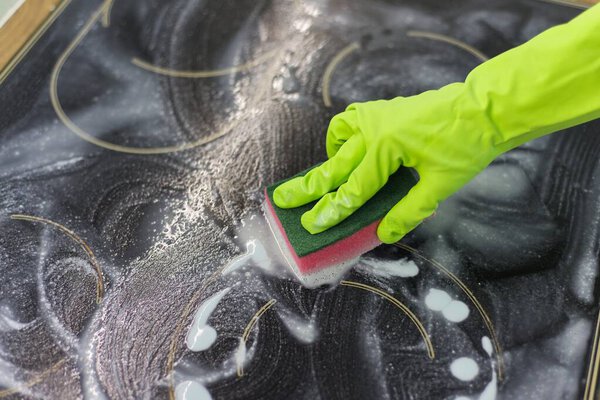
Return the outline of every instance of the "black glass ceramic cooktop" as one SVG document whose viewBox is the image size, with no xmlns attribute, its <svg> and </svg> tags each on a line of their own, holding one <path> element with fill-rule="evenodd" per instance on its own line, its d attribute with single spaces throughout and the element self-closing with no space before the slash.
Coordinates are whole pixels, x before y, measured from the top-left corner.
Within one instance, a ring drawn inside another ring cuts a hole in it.
<svg viewBox="0 0 600 400">
<path fill-rule="evenodd" d="M 268 234 L 261 219 L 262 188 L 325 159 L 324 139 L 328 120 L 351 102 L 411 95 L 462 79 L 478 64 L 581 12 L 577 9 L 531 0 L 441 1 L 250 0 L 66 0 L 53 23 L 0 84 L 0 398 L 349 399 L 593 399 L 598 373 L 598 268 L 600 123 L 591 123 L 537 140 L 502 156 L 461 191 L 444 203 L 436 214 L 396 246 L 383 246 L 362 258 L 339 285 L 305 290 L 262 252 Z"/>
</svg>

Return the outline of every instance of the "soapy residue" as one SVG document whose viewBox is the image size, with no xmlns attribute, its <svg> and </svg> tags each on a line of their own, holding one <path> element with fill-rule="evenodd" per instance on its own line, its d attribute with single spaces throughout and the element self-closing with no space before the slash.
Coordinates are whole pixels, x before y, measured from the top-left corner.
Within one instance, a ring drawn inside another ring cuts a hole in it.
<svg viewBox="0 0 600 400">
<path fill-rule="evenodd" d="M 431 310 L 441 312 L 444 317 L 448 320 L 456 323 L 464 321 L 469 316 L 469 309 L 467 305 L 461 301 L 452 299 L 449 294 L 444 291 L 439 289 L 431 288 L 425 299 L 426 306 Z"/>
<path fill-rule="evenodd" d="M 478 400 L 496 400 L 497 394 L 497 379 L 495 370 L 492 370 L 492 376 L 490 381 L 479 395 Z M 493 348 L 491 340 L 487 336 L 483 336 L 481 340 L 482 347 L 488 355 L 491 357 L 493 353 Z M 465 396 L 458 396 L 453 400 L 469 400 L 472 398 Z M 463 366 L 457 364 L 456 368 L 462 368 Z M 452 365 L 451 370 L 456 377 L 456 375 L 452 369 Z M 476 368 L 478 366 L 475 364 Z M 455 361 L 459 361 L 460 359 Z"/>
<path fill-rule="evenodd" d="M 495 400 L 497 396 L 497 380 L 496 373 L 493 369 L 492 376 L 491 380 L 486 386 L 480 395 L 478 400 Z M 489 337 L 483 335 L 481 342 L 483 348 L 490 357 L 492 356 L 493 352 L 493 348 L 492 343 Z"/>
<path fill-rule="evenodd" d="M 318 336 L 319 332 L 314 319 L 312 318 L 306 320 L 301 317 L 288 312 L 283 312 L 279 311 L 278 315 L 281 321 L 286 327 L 292 336 L 294 336 L 300 343 L 307 344 L 314 343 Z"/>
<path fill-rule="evenodd" d="M 253 265 L 266 269 L 270 268 L 272 261 L 262 243 L 256 239 L 252 239 L 246 243 L 246 252 L 243 254 L 233 259 L 223 270 L 223 275 L 226 275 L 242 268 L 246 266 Z"/>
<path fill-rule="evenodd" d="M 425 303 L 428 308 L 434 311 L 442 311 L 453 299 L 444 291 L 437 289 L 432 288 L 429 292 L 425 299 Z"/>
<path fill-rule="evenodd" d="M 482 344 L 482 347 L 491 358 L 493 351 L 493 347 L 490 338 L 486 336 L 483 336 L 481 340 Z"/>
<path fill-rule="evenodd" d="M 264 216 L 259 214 L 253 214 L 241 220 L 241 224 L 237 227 L 235 238 L 240 246 L 245 246 L 246 251 L 232 260 L 223 270 L 223 275 L 227 275 L 238 272 L 246 267 L 254 268 L 265 274 L 285 279 L 291 275 L 285 266 L 286 262 L 280 250 Z"/>
<path fill-rule="evenodd" d="M 185 381 L 178 384 L 175 390 L 175 396 L 176 400 L 213 400 L 208 390 L 201 384 L 195 381 Z"/>
<path fill-rule="evenodd" d="M 479 372 L 479 368 L 477 364 L 473 359 L 466 357 L 462 357 L 453 361 L 450 366 L 451 373 L 458 379 L 462 381 L 470 381 L 474 379 Z"/>
<path fill-rule="evenodd" d="M 360 264 L 359 262 L 360 269 L 365 271 L 371 274 L 381 276 L 386 278 L 395 277 L 400 277 L 404 278 L 413 277 L 419 273 L 419 269 L 413 260 L 405 259 L 405 258 L 397 260 L 382 260 L 370 257 L 363 257 Z"/>
<path fill-rule="evenodd" d="M 0 308 L 0 332 L 7 332 L 15 330 L 19 330 L 24 328 L 30 325 L 30 322 L 24 323 L 20 322 L 13 318 L 12 313 L 10 309 L 7 305 L 2 305 Z"/>
<path fill-rule="evenodd" d="M 469 314 L 469 310 L 466 304 L 462 302 L 457 300 L 453 300 L 452 302 L 445 307 L 442 311 L 443 316 L 448 320 L 452 322 L 459 322 L 463 321 L 467 318 Z"/>
<path fill-rule="evenodd" d="M 235 238 L 246 246 L 246 252 L 235 259 L 229 265 L 224 268 L 223 273 L 225 275 L 235 272 L 247 266 L 254 267 L 269 275 L 284 279 L 294 276 L 302 285 L 308 288 L 313 288 L 323 285 L 336 285 L 349 270 L 357 264 L 358 258 L 346 261 L 342 263 L 310 273 L 300 273 L 295 264 L 291 260 L 290 250 L 283 236 L 277 227 L 275 221 L 270 222 L 273 218 L 268 211 L 263 211 L 263 215 L 253 215 L 243 220 L 241 225 L 238 229 Z"/>
<path fill-rule="evenodd" d="M 208 320 L 218 304 L 225 295 L 229 292 L 231 288 L 226 288 L 210 297 L 202 303 L 195 314 L 194 319 L 186 337 L 186 346 L 192 351 L 202 351 L 207 349 L 213 344 L 217 337 L 217 333 L 214 328 L 207 324 Z"/>
<path fill-rule="evenodd" d="M 482 392 L 479 397 L 479 400 L 495 400 L 497 396 L 497 380 L 496 373 L 492 371 L 492 377 L 491 381 L 487 384 L 485 388 Z"/>
<path fill-rule="evenodd" d="M 238 377 L 243 376 L 243 366 L 246 359 L 246 355 L 247 351 L 246 344 L 243 338 L 240 338 L 238 347 L 235 354 L 235 360 L 237 367 L 237 373 Z"/>
</svg>

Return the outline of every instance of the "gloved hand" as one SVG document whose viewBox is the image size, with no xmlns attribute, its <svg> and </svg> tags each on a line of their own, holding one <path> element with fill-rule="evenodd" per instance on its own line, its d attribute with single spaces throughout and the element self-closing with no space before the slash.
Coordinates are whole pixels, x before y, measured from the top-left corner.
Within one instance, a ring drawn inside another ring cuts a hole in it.
<svg viewBox="0 0 600 400">
<path fill-rule="evenodd" d="M 499 55 L 475 68 L 463 83 L 456 83 L 411 97 L 352 104 L 346 110 L 333 118 L 328 129 L 326 146 L 329 160 L 306 174 L 280 185 L 274 192 L 274 200 L 277 206 L 284 208 L 296 207 L 321 198 L 316 205 L 302 216 L 302 225 L 311 233 L 319 233 L 344 220 L 377 192 L 401 165 L 415 168 L 421 179 L 384 218 L 377 229 L 381 242 L 390 243 L 397 241 L 432 213 L 440 202 L 459 189 L 500 154 L 536 137 L 600 117 L 600 28 L 600 6 L 595 6 L 567 24 L 549 29 L 523 45 Z"/>
</svg>

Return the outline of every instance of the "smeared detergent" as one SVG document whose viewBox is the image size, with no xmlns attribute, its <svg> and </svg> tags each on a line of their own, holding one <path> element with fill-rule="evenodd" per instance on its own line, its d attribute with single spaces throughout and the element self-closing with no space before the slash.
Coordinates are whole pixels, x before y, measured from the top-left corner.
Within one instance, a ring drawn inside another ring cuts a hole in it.
<svg viewBox="0 0 600 400">
<path fill-rule="evenodd" d="M 186 337 L 186 346 L 192 351 L 202 351 L 207 349 L 213 344 L 217 337 L 217 333 L 214 328 L 207 324 L 209 318 L 223 297 L 229 292 L 231 288 L 226 288 L 210 297 L 201 304 L 195 315 L 191 326 Z"/>
</svg>

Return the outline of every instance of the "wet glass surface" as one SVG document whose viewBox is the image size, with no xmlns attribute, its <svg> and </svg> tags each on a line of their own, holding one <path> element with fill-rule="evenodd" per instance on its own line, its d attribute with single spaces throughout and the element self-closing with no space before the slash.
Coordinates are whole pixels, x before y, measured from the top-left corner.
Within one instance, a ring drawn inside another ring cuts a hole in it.
<svg viewBox="0 0 600 400">
<path fill-rule="evenodd" d="M 600 123 L 591 123 L 532 142 L 502 156 L 397 246 L 382 246 L 361 259 L 340 285 L 310 291 L 300 286 L 263 249 L 271 240 L 260 215 L 262 187 L 325 160 L 324 135 L 328 120 L 349 102 L 414 94 L 462 79 L 477 64 L 579 13 L 576 9 L 535 1 L 186 1 L 72 1 L 0 89 L 0 398 L 180 398 L 209 395 L 216 399 L 578 399 L 590 394 L 594 375 L 598 294 L 596 290 L 600 185 L 597 180 Z"/>
</svg>

